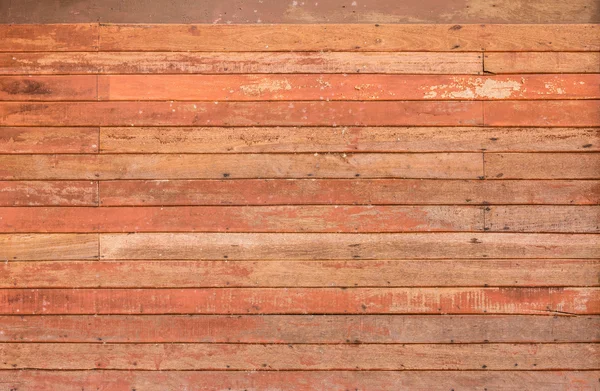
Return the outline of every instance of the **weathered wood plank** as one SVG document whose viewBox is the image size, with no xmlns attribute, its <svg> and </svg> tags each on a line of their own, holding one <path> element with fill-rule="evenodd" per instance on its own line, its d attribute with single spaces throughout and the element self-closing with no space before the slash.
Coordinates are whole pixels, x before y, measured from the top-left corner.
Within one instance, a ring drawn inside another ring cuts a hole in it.
<svg viewBox="0 0 600 391">
<path fill-rule="evenodd" d="M 16 101 L 20 100 L 35 101 L 74 100 L 97 100 L 97 83 L 96 76 L 71 75 L 69 76 L 0 76 L 0 101 Z"/>
<path fill-rule="evenodd" d="M 147 344 L 141 345 L 119 344 L 57 344 L 53 343 L 35 344 L 24 344 L 8 343 L 0 345 L 0 367 L 4 369 L 108 369 L 169 370 L 323 370 L 328 369 L 351 370 L 434 370 L 442 369 L 457 370 L 564 370 L 573 369 L 582 370 L 597 369 L 600 352 L 597 344 L 442 344 L 425 346 L 419 345 L 313 345 L 183 344 Z"/>
<path fill-rule="evenodd" d="M 97 232 L 424 232 L 447 231 L 483 231 L 483 208 L 475 206 L 335 206 L 218 206 L 134 207 L 89 208 L 77 207 L 0 207 L 0 232 L 16 233 L 21 232 L 67 232 L 74 233 Z"/>
<path fill-rule="evenodd" d="M 600 154 L 596 153 L 537 153 L 533 154 L 519 153 L 486 153 L 484 157 L 486 178 L 495 179 L 501 178 L 512 179 L 561 179 L 565 178 L 574 179 L 594 179 L 600 177 Z"/>
<path fill-rule="evenodd" d="M 301 74 L 297 75 L 122 75 L 100 76 L 98 80 L 99 98 L 103 100 L 206 100 L 210 101 L 303 100 L 468 100 L 536 99 L 600 99 L 600 75 L 585 74 L 567 75 L 463 76 L 447 76 L 387 75 L 329 74 L 311 75 Z"/>
<path fill-rule="evenodd" d="M 600 338 L 600 316 L 576 316 L 480 315 L 450 315 L 440 316 L 418 315 L 275 315 L 248 315 L 236 316 L 214 315 L 137 315 L 79 316 L 0 316 L 0 326 L 4 332 L 0 336 L 1 342 L 154 343 L 367 343 L 529 343 L 599 342 Z"/>
<path fill-rule="evenodd" d="M 507 73 L 600 73 L 600 52 L 487 52 L 484 57 L 484 67 L 485 71 L 496 74 Z"/>
<path fill-rule="evenodd" d="M 99 244 L 98 234 L 36 234 L 32 235 L 22 234 L 0 234 L 0 259 L 7 261 L 12 260 L 39 260 L 54 259 L 58 260 L 75 259 L 87 259 L 98 258 Z"/>
<path fill-rule="evenodd" d="M 481 103 L 464 101 L 457 102 L 419 101 L 341 102 L 171 102 L 0 102 L 0 125 L 9 126 L 52 126 L 58 124 L 65 126 L 226 126 L 275 126 L 279 125 L 302 126 L 385 126 L 406 125 L 439 126 L 482 125 Z M 573 101 L 582 107 L 576 105 L 572 108 L 582 110 L 587 107 L 591 114 L 594 101 Z M 597 122 L 593 120 L 582 120 L 593 124 Z M 562 120 L 568 124 L 569 120 Z"/>
<path fill-rule="evenodd" d="M 600 232 L 600 206 L 536 206 L 528 205 L 526 206 L 490 206 L 485 209 L 485 220 L 486 230 L 493 231 L 516 232 L 535 232 L 596 233 Z"/>
<path fill-rule="evenodd" d="M 41 154 L 64 153 L 97 153 L 99 148 L 99 128 L 94 128 L 28 127 L 0 127 L 0 154 Z"/>
<path fill-rule="evenodd" d="M 474 127 L 345 127 L 244 127 L 240 128 L 218 127 L 109 127 L 100 129 L 100 150 L 105 153 L 239 153 L 302 152 L 439 152 L 458 151 L 462 152 L 489 151 L 600 151 L 600 128 L 520 128 L 492 127 L 488 128 Z"/>
<path fill-rule="evenodd" d="M 98 49 L 99 28 L 98 24 L 38 24 L 22 25 L 4 24 L 0 26 L 0 52 L 58 51 L 94 51 Z"/>
<path fill-rule="evenodd" d="M 557 126 L 561 127 L 578 126 L 600 126 L 600 101 L 596 100 L 559 100 L 555 101 L 483 101 L 484 122 L 486 126 Z"/>
<path fill-rule="evenodd" d="M 0 382 L 21 391 L 53 391 L 58 388 L 65 391 L 79 391 L 90 388 L 97 388 L 118 391 L 144 390 L 153 391 L 192 389 L 200 383 L 205 391 L 220 391 L 224 389 L 235 391 L 257 391 L 269 389 L 284 391 L 346 391 L 350 389 L 369 390 L 388 390 L 409 391 L 420 389 L 435 391 L 446 391 L 451 388 L 456 389 L 466 388 L 505 391 L 520 389 L 543 391 L 593 391 L 596 387 L 597 379 L 600 375 L 600 371 L 405 371 L 248 371 L 109 371 L 103 370 L 85 371 L 63 371 L 19 370 L 17 371 L 0 371 Z"/>
<path fill-rule="evenodd" d="M 364 154 L 278 154 L 168 155 L 129 155 L 125 154 L 81 155 L 0 155 L 0 179 L 17 180 L 38 180 L 61 179 L 67 180 L 88 179 L 92 180 L 123 179 L 195 179 L 252 178 L 385 178 L 393 177 L 408 178 L 440 178 L 473 179 L 483 176 L 481 153 L 398 154 Z"/>
<path fill-rule="evenodd" d="M 522 286 L 599 286 L 597 272 L 600 267 L 600 260 L 511 260 L 491 259 L 487 260 L 396 260 L 366 261 L 362 260 L 320 261 L 265 260 L 253 261 L 107 261 L 78 262 L 74 261 L 12 262 L 0 264 L 0 288 L 138 288 L 263 287 L 390 287 Z"/>
<path fill-rule="evenodd" d="M 369 179 L 353 180 L 349 179 L 255 180 L 194 180 L 100 181 L 99 186 L 102 197 L 100 204 L 105 206 L 178 205 L 271 205 L 300 204 L 462 204 L 571 204 L 575 205 L 600 204 L 600 181 L 556 180 L 532 180 L 528 181 L 514 180 L 491 181 L 469 180 L 383 179 Z"/>
<path fill-rule="evenodd" d="M 14 75 L 45 74 L 87 74 L 91 73 L 112 74 L 156 74 L 223 73 L 228 74 L 251 73 L 255 74 L 274 73 L 359 73 L 438 74 L 483 74 L 483 61 L 481 53 L 434 53 L 420 52 L 384 53 L 306 52 L 236 53 L 180 53 L 154 52 L 86 53 L 82 52 L 70 53 L 47 52 L 43 53 L 0 53 L 0 74 Z"/>
<path fill-rule="evenodd" d="M 145 25 L 100 25 L 99 50 L 104 51 L 256 51 L 260 52 L 269 51 L 483 51 L 589 51 L 600 50 L 600 40 L 597 26 L 592 24 L 520 25 L 491 25 L 473 24 L 463 25 L 441 24 L 382 24 L 368 25 L 362 24 L 290 25 L 172 25 L 149 24 Z"/>
<path fill-rule="evenodd" d="M 55 181 L 57 182 L 43 181 L 0 181 L 0 206 L 93 206 L 98 205 L 98 186 L 97 182 L 83 181 Z"/>
<path fill-rule="evenodd" d="M 600 244 L 595 236 L 583 234 L 524 234 L 502 233 L 429 233 L 379 234 L 259 234 L 219 233 L 189 234 L 147 233 L 143 234 L 101 234 L 100 247 L 101 258 L 108 259 L 225 259 L 255 260 L 264 259 L 391 259 L 414 258 L 423 259 L 438 258 L 600 258 Z"/>
</svg>

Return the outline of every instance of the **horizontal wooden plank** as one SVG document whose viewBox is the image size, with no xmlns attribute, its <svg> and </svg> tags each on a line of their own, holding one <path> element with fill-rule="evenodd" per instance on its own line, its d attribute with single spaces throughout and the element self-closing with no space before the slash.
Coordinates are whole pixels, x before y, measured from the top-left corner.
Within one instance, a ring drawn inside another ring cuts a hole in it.
<svg viewBox="0 0 600 391">
<path fill-rule="evenodd" d="M 173 370 L 316 370 L 334 369 L 343 370 L 435 370 L 439 369 L 460 370 L 526 370 L 571 369 L 588 370 L 597 368 L 600 352 L 597 344 L 446 344 L 425 346 L 419 345 L 370 345 L 366 344 L 346 345 L 295 345 L 155 344 L 134 345 L 128 344 L 24 344 L 9 343 L 0 345 L 0 367 L 4 369 L 104 369 Z"/>
<path fill-rule="evenodd" d="M 82 232 L 286 232 L 418 232 L 441 231 L 483 231 L 483 208 L 475 206 L 210 206 L 85 208 L 81 207 L 0 207 L 0 232 Z"/>
<path fill-rule="evenodd" d="M 577 232 L 586 233 L 596 233 L 600 232 L 600 206 L 529 206 L 492 206 L 485 208 L 485 220 L 486 230 L 493 231 L 518 232 L 560 232 L 573 233 Z"/>
<path fill-rule="evenodd" d="M 108 371 L 104 370 L 78 371 L 9 370 L 0 372 L 0 382 L 21 391 L 52 391 L 58 388 L 65 391 L 77 391 L 90 388 L 109 389 L 115 391 L 128 391 L 135 390 L 154 391 L 192 389 L 200 383 L 206 391 L 218 391 L 225 389 L 235 391 L 256 391 L 270 389 L 285 391 L 345 391 L 350 389 L 369 390 L 383 390 L 392 389 L 402 391 L 421 389 L 436 391 L 465 388 L 511 391 L 517 388 L 541 391 L 594 391 L 600 371 L 405 371 L 247 371 Z"/>
<path fill-rule="evenodd" d="M 481 102 L 448 102 L 406 101 L 384 102 L 206 102 L 172 102 L 0 102 L 0 125 L 11 126 L 53 126 L 57 124 L 64 126 L 166 126 L 172 125 L 187 126 L 203 125 L 208 126 L 275 126 L 279 125 L 302 126 L 343 126 L 428 125 L 435 126 L 482 125 Z M 572 101 L 580 104 L 582 109 L 595 101 Z M 587 120 L 593 124 L 597 121 Z"/>
<path fill-rule="evenodd" d="M 560 126 L 564 127 L 573 126 L 600 126 L 600 101 L 596 100 L 558 100 L 556 101 L 489 101 L 483 102 L 484 121 L 486 126 Z"/>
<path fill-rule="evenodd" d="M 525 75 L 503 76 L 444 76 L 390 75 L 329 74 L 312 75 L 300 74 L 296 75 L 122 75 L 100 76 L 98 80 L 99 98 L 103 100 L 206 100 L 210 101 L 303 100 L 470 100 L 535 99 L 600 99 L 600 75 Z"/>
<path fill-rule="evenodd" d="M 144 25 L 100 25 L 99 51 L 257 51 L 261 52 L 268 51 L 479 51 L 483 50 L 500 51 L 589 51 L 600 50 L 600 40 L 597 26 L 593 24 L 521 25 L 492 25 L 474 24 L 462 25 L 440 24 L 383 24 L 271 25 L 173 25 L 148 24 Z"/>
<path fill-rule="evenodd" d="M 513 180 L 491 181 L 468 180 L 384 179 L 353 179 L 249 180 L 194 180 L 100 181 L 99 186 L 102 197 L 99 204 L 107 206 L 136 205 L 274 205 L 297 204 L 566 204 L 600 204 L 600 181 L 556 180 L 541 180 L 529 181 Z"/>
<path fill-rule="evenodd" d="M 0 155 L 0 179 L 18 180 L 81 179 L 101 180 L 116 179 L 185 179 L 262 178 L 380 178 L 392 177 L 413 178 L 441 178 L 474 179 L 483 176 L 481 153 L 396 154 L 364 154 L 252 154 L 234 155 L 230 154 L 216 155 L 125 155 L 121 154 L 85 155 Z"/>
<path fill-rule="evenodd" d="M 166 233 L 147 233 L 143 234 L 100 234 L 100 256 L 105 259 L 225 259 L 255 260 L 264 259 L 364 259 L 443 258 L 600 258 L 600 244 L 595 236 L 583 234 L 525 234 L 503 233 L 413 233 L 391 234 L 294 234 L 186 233 L 170 234 Z"/>
<path fill-rule="evenodd" d="M 514 178 L 523 179 L 559 179 L 563 178 L 582 179 L 594 179 L 600 177 L 600 154 L 596 153 L 538 153 L 534 154 L 516 153 L 486 153 L 484 157 L 486 178 L 495 179 L 503 178 L 510 179 Z"/>
<path fill-rule="evenodd" d="M 1 342 L 155 343 L 388 343 L 529 343 L 599 342 L 600 338 L 600 317 L 594 316 L 465 315 L 448 315 L 440 316 L 418 315 L 248 315 L 237 316 L 215 315 L 136 315 L 78 316 L 0 316 L 0 326 L 4 332 L 0 336 Z"/>
<path fill-rule="evenodd" d="M 503 73 L 600 73 L 600 52 L 486 52 L 484 58 L 484 68 L 486 72 L 498 74 Z"/>
<path fill-rule="evenodd" d="M 10 315 L 125 314 L 485 314 L 529 314 L 546 315 L 566 313 L 571 314 L 600 314 L 600 289 L 596 288 L 345 288 L 206 288 L 202 289 L 0 289 L 0 314 Z"/>
<path fill-rule="evenodd" d="M 34 181 L 29 182 L 25 181 L 0 181 L 0 206 L 93 206 L 98 205 L 98 186 L 96 182 L 84 181 L 58 181 L 54 182 Z"/>
<path fill-rule="evenodd" d="M 224 53 L 220 52 L 210 53 L 122 52 L 87 53 L 83 52 L 69 53 L 47 52 L 43 53 L 0 53 L 0 74 L 13 75 L 46 74 L 87 74 L 91 73 L 112 74 L 169 74 L 222 73 L 229 74 L 260 73 L 369 73 L 428 74 L 483 74 L 482 53 L 438 53 L 416 52 L 388 53 L 384 52 L 365 53 L 319 52 Z"/>
<path fill-rule="evenodd" d="M 25 25 L 3 24 L 0 27 L 0 52 L 18 52 L 41 51 L 94 51 L 98 49 L 99 26 L 96 24 L 35 24 Z"/>
<path fill-rule="evenodd" d="M 0 259 L 7 261 L 10 260 L 37 260 L 54 259 L 58 260 L 77 259 L 89 259 L 98 258 L 99 244 L 98 234 L 36 234 L 32 235 L 24 234 L 0 234 Z"/>
<path fill-rule="evenodd" d="M 256 261 L 101 261 L 79 262 L 75 261 L 11 262 L 1 264 L 0 288 L 188 288 L 213 287 L 378 287 L 495 286 L 599 286 L 597 271 L 600 267 L 600 260 L 509 260 L 491 259 L 487 260 L 404 260 L 360 261 L 355 260 L 323 261 L 262 260 Z"/>
<path fill-rule="evenodd" d="M 105 153 L 239 153 L 302 152 L 439 152 L 458 151 L 463 152 L 490 151 L 600 151 L 600 128 L 528 128 L 434 127 L 343 127 L 245 127 L 241 128 L 219 127 L 109 127 L 100 129 L 100 150 Z"/>
<path fill-rule="evenodd" d="M 99 128 L 66 128 L 44 127 L 0 127 L 0 153 L 5 154 L 13 154 L 20 153 L 25 154 L 78 153 L 97 153 L 99 148 Z"/>
<path fill-rule="evenodd" d="M 70 76 L 0 76 L 0 101 L 15 101 L 19 100 L 36 101 L 71 100 L 97 100 L 97 81 L 96 76 L 72 75 Z"/>
</svg>

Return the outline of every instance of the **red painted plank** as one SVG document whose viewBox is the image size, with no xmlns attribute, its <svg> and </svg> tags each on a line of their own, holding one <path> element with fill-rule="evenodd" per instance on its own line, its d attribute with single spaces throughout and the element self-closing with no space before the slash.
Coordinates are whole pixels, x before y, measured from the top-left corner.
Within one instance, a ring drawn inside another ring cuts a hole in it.
<svg viewBox="0 0 600 391">
<path fill-rule="evenodd" d="M 0 101 L 22 100 L 31 101 L 75 100 L 97 100 L 97 80 L 96 76 L 77 76 L 73 75 L 65 76 L 33 76 L 0 76 Z"/>
<path fill-rule="evenodd" d="M 99 128 L 93 128 L 33 127 L 2 127 L 0 130 L 0 153 L 5 154 L 41 154 L 64 153 L 97 153 L 99 149 Z"/>
<path fill-rule="evenodd" d="M 97 182 L 83 181 L 58 181 L 54 182 L 48 181 L 0 181 L 0 206 L 93 206 L 98 205 L 98 186 Z"/>
<path fill-rule="evenodd" d="M 486 126 L 600 126 L 600 101 L 594 100 L 587 101 L 579 100 L 564 100 L 560 101 L 489 101 L 483 102 L 484 122 Z"/>
<path fill-rule="evenodd" d="M 0 27 L 0 52 L 41 51 L 94 51 L 98 49 L 98 44 L 99 28 L 98 24 L 34 24 L 24 25 L 2 24 Z"/>
</svg>

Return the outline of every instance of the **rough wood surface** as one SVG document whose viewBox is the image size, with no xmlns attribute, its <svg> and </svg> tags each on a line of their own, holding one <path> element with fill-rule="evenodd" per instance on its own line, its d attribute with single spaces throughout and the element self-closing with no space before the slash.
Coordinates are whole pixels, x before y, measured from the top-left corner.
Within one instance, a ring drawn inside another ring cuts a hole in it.
<svg viewBox="0 0 600 391">
<path fill-rule="evenodd" d="M 63 153 L 97 153 L 99 149 L 99 128 L 75 128 L 33 127 L 0 127 L 0 154 L 40 154 Z"/>
<path fill-rule="evenodd" d="M 600 154 L 596 153 L 537 153 L 533 154 L 519 153 L 486 153 L 484 157 L 486 178 L 493 179 L 595 179 L 600 178 Z"/>
<path fill-rule="evenodd" d="M 98 205 L 98 186 L 97 182 L 83 181 L 0 181 L 0 206 L 93 206 Z"/>
<path fill-rule="evenodd" d="M 0 52 L 19 52 L 42 51 L 94 51 L 98 50 L 99 24 L 46 24 L 12 25 L 0 24 Z"/>
<path fill-rule="evenodd" d="M 68 100 L 96 100 L 98 95 L 97 90 L 97 80 L 95 76 L 71 76 L 40 76 L 36 77 L 28 76 L 0 76 L 0 101 L 18 100 L 39 101 Z"/>
<path fill-rule="evenodd" d="M 528 206 L 490 206 L 485 209 L 485 229 L 489 231 L 520 232 L 563 232 L 600 233 L 600 206 Z"/>
<path fill-rule="evenodd" d="M 497 74 L 508 73 L 600 73 L 600 53 L 596 52 L 489 52 L 484 54 L 484 70 L 488 72 Z"/>
<path fill-rule="evenodd" d="M 7 261 L 14 260 L 41 260 L 54 259 L 58 260 L 77 259 L 89 259 L 98 258 L 98 254 L 98 234 L 0 234 L 0 259 Z"/>
</svg>

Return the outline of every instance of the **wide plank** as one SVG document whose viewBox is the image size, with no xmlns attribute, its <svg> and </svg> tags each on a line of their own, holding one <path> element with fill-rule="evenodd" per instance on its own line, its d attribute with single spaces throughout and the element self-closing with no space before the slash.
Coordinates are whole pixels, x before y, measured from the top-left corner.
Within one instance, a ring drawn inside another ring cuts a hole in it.
<svg viewBox="0 0 600 391">
<path fill-rule="evenodd" d="M 52 126 L 58 124 L 65 126 L 197 126 L 275 126 L 279 125 L 300 126 L 392 126 L 399 125 L 434 126 L 483 125 L 481 102 L 401 101 L 357 102 L 200 102 L 103 102 L 0 102 L 0 126 Z M 595 101 L 571 101 L 589 104 Z M 585 122 L 595 123 L 592 119 Z M 582 105 L 581 109 L 588 106 Z"/>
<path fill-rule="evenodd" d="M 240 128 L 222 127 L 154 127 L 108 127 L 100 129 L 100 152 L 105 153 L 266 153 L 297 152 L 446 152 L 450 151 L 463 152 L 492 151 L 499 152 L 512 151 L 600 151 L 600 128 L 572 128 L 442 127 L 355 127 L 351 126 L 335 127 L 244 127 Z"/>
<path fill-rule="evenodd" d="M 102 197 L 99 204 L 106 206 L 179 205 L 234 205 L 339 204 L 372 204 L 376 205 L 397 204 L 554 204 L 571 204 L 575 205 L 600 204 L 600 181 L 556 180 L 532 180 L 528 181 L 514 180 L 491 181 L 471 180 L 382 179 L 350 179 L 252 180 L 241 179 L 235 180 L 136 180 L 100 181 L 99 186 Z"/>
<path fill-rule="evenodd" d="M 491 179 L 595 179 L 600 177 L 600 154 L 596 153 L 537 153 L 533 154 L 519 153 L 486 153 L 484 157 L 485 165 L 485 177 Z"/>
<path fill-rule="evenodd" d="M 60 343 L 28 344 L 9 343 L 0 345 L 0 369 L 75 369 L 79 370 L 110 369 L 128 370 L 132 369 L 156 371 L 163 370 L 323 370 L 331 369 L 346 370 L 457 370 L 584 370 L 597 369 L 600 350 L 597 344 L 465 344 L 411 345 L 380 345 L 358 344 L 325 346 L 308 344 L 299 345 L 197 344 L 74 344 Z"/>
<path fill-rule="evenodd" d="M 0 101 L 49 101 L 72 100 L 96 100 L 98 95 L 97 92 L 97 80 L 95 76 L 72 75 L 70 76 L 0 76 Z"/>
<path fill-rule="evenodd" d="M 18 390 L 27 391 L 53 391 L 57 388 L 66 391 L 78 391 L 96 388 L 118 391 L 129 391 L 134 390 L 155 391 L 192 389 L 200 384 L 205 391 L 220 391 L 224 389 L 235 391 L 257 391 L 269 389 L 284 391 L 346 391 L 350 389 L 410 391 L 420 389 L 435 391 L 445 391 L 467 387 L 501 391 L 512 391 L 516 389 L 523 389 L 541 391 L 594 391 L 600 371 L 419 371 L 247 371 L 120 371 L 101 370 L 87 371 L 67 371 L 19 370 L 17 371 L 0 371 L 0 382 Z"/>
<path fill-rule="evenodd" d="M 98 24 L 86 23 L 84 24 L 27 24 L 23 25 L 7 24 L 0 24 L 0 52 L 20 52 L 43 51 L 94 51 L 98 50 L 98 46 L 99 28 Z"/>
<path fill-rule="evenodd" d="M 600 342 L 600 316 L 541 316 L 519 315 L 446 315 L 442 316 L 414 315 L 245 315 L 238 316 L 216 315 L 67 315 L 63 316 L 0 316 L 0 326 L 4 332 L 0 336 L 1 342 L 154 343 L 350 343 L 356 344 L 381 343 L 537 343 Z"/>
<path fill-rule="evenodd" d="M 79 52 L 68 53 L 50 52 L 41 53 L 0 53 L 0 74 L 13 75 L 46 74 L 87 74 L 91 73 L 110 74 L 206 74 L 223 73 L 227 74 L 312 73 L 371 73 L 414 74 L 470 74 L 477 75 L 483 73 L 482 53 L 396 52 L 349 53 L 345 52 L 299 52 L 289 53 L 283 52 L 255 53 L 241 52 L 232 53 L 214 52 L 201 53 L 179 52 L 103 52 L 99 53 Z"/>
<path fill-rule="evenodd" d="M 0 154 L 41 154 L 64 153 L 97 153 L 99 149 L 99 128 L 75 128 L 53 127 L 49 127 L 0 127 Z"/>
<path fill-rule="evenodd" d="M 9 180 L 47 180 L 52 179 L 69 180 L 88 179 L 92 180 L 127 179 L 182 179 L 265 178 L 383 178 L 395 177 L 406 178 L 436 178 L 475 179 L 483 176 L 482 157 L 481 153 L 371 154 L 314 154 L 235 154 L 193 155 L 189 154 L 175 155 L 110 154 L 92 155 L 0 155 L 0 179 Z"/>
<path fill-rule="evenodd" d="M 483 208 L 475 206 L 209 206 L 88 208 L 76 207 L 0 207 L 0 232 L 73 232 L 287 232 L 424 232 L 447 231 L 483 231 Z"/>
<path fill-rule="evenodd" d="M 0 181 L 0 206 L 93 206 L 98 205 L 98 186 L 97 182 L 83 181 Z"/>
<path fill-rule="evenodd" d="M 7 261 L 12 260 L 40 260 L 53 259 L 57 260 L 80 259 L 89 259 L 98 258 L 99 244 L 98 234 L 0 234 L 0 259 Z"/>
<path fill-rule="evenodd" d="M 526 206 L 490 206 L 485 209 L 485 230 L 490 231 L 519 232 L 545 232 L 584 233 L 600 233 L 600 206 L 536 206 L 528 205 Z"/>
<path fill-rule="evenodd" d="M 272 260 L 244 261 L 171 261 L 139 260 L 78 262 L 74 261 L 10 262 L 1 264 L 0 288 L 190 288 L 213 287 L 402 287 L 511 286 L 599 286 L 597 271 L 600 267 L 600 260 L 538 260 L 530 259 L 506 260 L 500 259 L 460 260 L 392 260 L 370 261 L 361 260 L 317 261 Z"/>
<path fill-rule="evenodd" d="M 484 70 L 488 73 L 498 74 L 525 73 L 600 73 L 600 52 L 487 52 L 484 56 Z"/>
<path fill-rule="evenodd" d="M 600 258 L 600 244 L 595 236 L 583 234 L 461 233 L 414 233 L 392 234 L 295 234 L 205 233 L 201 234 L 189 233 L 141 233 L 137 234 L 100 234 L 100 254 L 102 259 L 230 259 L 249 260 L 272 259 L 317 259 L 321 260 L 352 259 L 392 259 L 413 258 L 417 259 L 482 258 Z"/>
<path fill-rule="evenodd" d="M 583 127 L 600 126 L 600 101 L 596 100 L 559 100 L 549 101 L 483 101 L 483 106 L 484 122 L 486 126 L 555 126 L 562 127 L 579 126 Z"/>
</svg>

